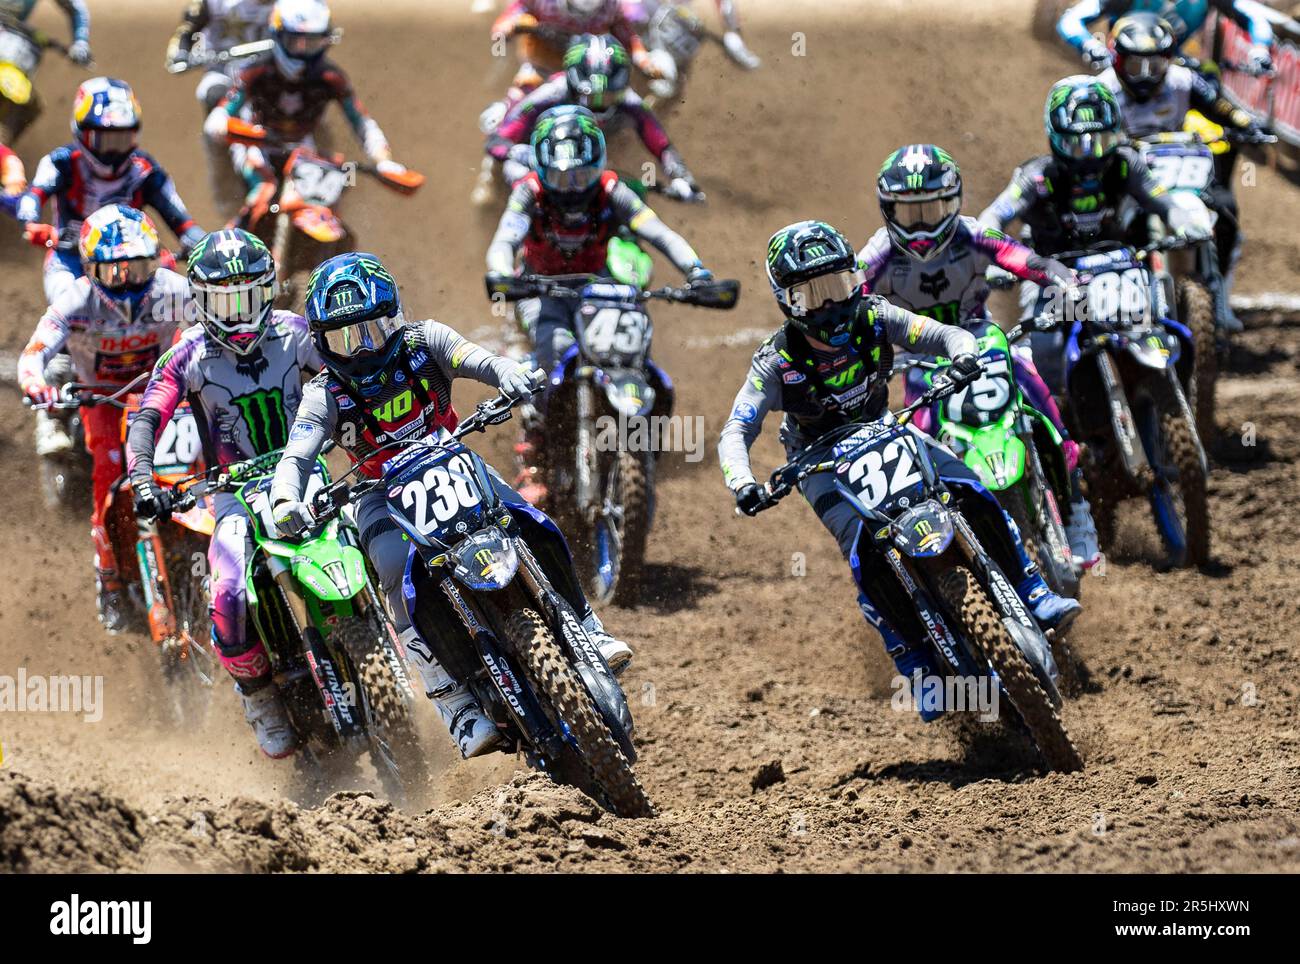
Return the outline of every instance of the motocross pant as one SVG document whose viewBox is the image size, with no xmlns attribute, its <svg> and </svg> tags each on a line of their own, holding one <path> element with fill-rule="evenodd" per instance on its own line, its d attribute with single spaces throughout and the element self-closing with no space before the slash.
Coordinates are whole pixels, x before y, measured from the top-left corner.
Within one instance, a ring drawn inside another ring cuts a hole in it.
<svg viewBox="0 0 1300 964">
<path fill-rule="evenodd" d="M 549 375 L 576 341 L 574 326 L 574 314 L 580 302 L 575 299 L 543 297 L 526 299 L 519 302 L 516 309 L 520 325 L 528 334 L 533 344 L 537 364 Z"/>
<path fill-rule="evenodd" d="M 243 692 L 250 693 L 269 683 L 270 663 L 263 641 L 247 629 L 246 573 L 254 548 L 248 515 L 234 493 L 221 492 L 214 496 L 215 525 L 208 551 L 210 609 L 214 639 L 220 660 Z"/>
<path fill-rule="evenodd" d="M 105 589 L 121 589 L 118 564 L 106 523 L 114 483 L 121 477 L 124 471 L 122 449 L 123 411 L 109 405 L 80 408 L 86 450 L 92 458 L 92 502 L 91 529 L 95 552 L 95 564 Z"/>
</svg>

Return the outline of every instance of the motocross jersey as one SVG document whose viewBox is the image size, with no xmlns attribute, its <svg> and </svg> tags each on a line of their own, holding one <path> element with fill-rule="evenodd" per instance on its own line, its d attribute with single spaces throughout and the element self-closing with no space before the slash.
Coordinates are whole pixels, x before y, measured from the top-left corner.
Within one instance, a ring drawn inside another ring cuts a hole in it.
<svg viewBox="0 0 1300 964">
<path fill-rule="evenodd" d="M 1187 113 L 1194 108 L 1210 120 L 1228 126 L 1245 129 L 1255 125 L 1249 114 L 1236 108 L 1225 98 L 1219 96 L 1213 85 L 1197 72 L 1177 64 L 1171 64 L 1163 82 L 1153 95 L 1143 101 L 1135 98 L 1122 83 L 1114 67 L 1108 68 L 1096 78 L 1111 90 L 1119 104 L 1125 132 L 1132 138 L 1142 138 L 1158 133 L 1181 130 Z"/>
<path fill-rule="evenodd" d="M 142 397 L 140 414 L 133 423 L 128 442 L 128 469 L 135 478 L 137 463 L 149 467 L 139 474 L 151 475 L 156 431 L 170 420 L 179 402 L 188 400 L 195 415 L 207 466 L 224 466 L 281 449 L 288 440 L 288 432 L 302 396 L 303 373 L 314 375 L 323 366 L 303 318 L 288 311 L 276 310 L 268 321 L 268 332 L 250 355 L 237 355 L 209 339 L 201 324 L 189 328 L 174 346 L 159 359 Z"/>
<path fill-rule="evenodd" d="M 1121 144 L 1107 166 L 1097 176 L 1081 179 L 1074 175 L 1051 154 L 1031 159 L 1015 171 L 1010 183 L 979 218 L 982 223 L 1003 229 L 1019 218 L 1029 230 L 1032 247 L 1039 252 L 1052 254 L 1102 240 L 1124 241 L 1126 232 L 1119 216 L 1120 203 L 1126 197 L 1132 197 L 1143 210 L 1167 219 L 1173 205 L 1164 187 L 1157 182 L 1136 150 Z"/>
<path fill-rule="evenodd" d="M 568 84 L 564 77 L 557 77 L 540 86 L 512 108 L 487 141 L 487 154 L 505 162 L 512 146 L 528 144 L 538 118 L 551 108 L 570 103 Z M 617 105 L 596 115 L 596 120 L 607 136 L 627 122 L 632 125 L 648 151 L 664 165 L 669 177 L 682 176 L 679 171 L 667 170 L 672 156 L 664 157 L 671 147 L 666 131 L 654 113 L 647 108 L 643 100 L 635 91 L 628 89 L 623 98 Z"/>
<path fill-rule="evenodd" d="M 1252 9 L 1251 4 L 1234 0 L 1080 0 L 1063 13 L 1057 25 L 1057 32 L 1071 46 L 1080 51 L 1090 37 L 1089 24 L 1104 17 L 1112 26 L 1121 16 L 1134 13 L 1155 13 L 1171 25 L 1180 47 L 1202 27 L 1212 9 L 1228 17 L 1249 32 L 1252 42 L 1269 46 L 1273 41 L 1273 31 L 1267 19 Z"/>
<path fill-rule="evenodd" d="M 196 38 L 201 37 L 208 52 L 223 52 L 237 45 L 266 39 L 269 35 L 269 17 L 274 0 L 191 0 L 169 47 L 169 59 L 178 53 L 185 54 L 191 50 Z"/>
<path fill-rule="evenodd" d="M 388 143 L 384 133 L 359 100 L 346 73 L 324 56 L 310 65 L 300 78 L 286 79 L 275 66 L 273 52 L 256 57 L 238 75 L 234 85 L 217 109 L 230 117 L 243 116 L 267 128 L 281 142 L 292 145 L 300 143 L 313 134 L 329 105 L 337 101 L 368 156 L 375 158 L 387 155 Z"/>
<path fill-rule="evenodd" d="M 77 382 L 122 385 L 151 370 L 164 350 L 172 344 L 176 330 L 183 326 L 192 305 L 185 277 L 166 269 L 158 269 L 150 285 L 133 306 L 111 299 L 84 277 L 75 281 L 47 308 L 18 361 L 18 380 L 23 387 L 43 384 L 45 367 L 65 347 L 72 360 Z"/>
<path fill-rule="evenodd" d="M 958 327 L 942 324 L 893 305 L 875 294 L 864 297 L 848 345 L 825 352 L 815 348 L 790 324 L 768 337 L 754 354 L 746 381 L 736 397 L 719 439 L 719 456 L 725 480 L 733 491 L 755 481 L 749 459 L 749 449 L 760 433 L 763 419 L 770 410 L 785 412 L 780 439 L 789 451 L 803 446 L 840 424 L 877 420 L 887 411 L 888 380 L 894 361 L 892 344 L 920 354 L 951 357 L 976 350 L 975 337 Z"/>
<path fill-rule="evenodd" d="M 107 178 L 96 173 L 80 144 L 72 143 L 56 149 L 40 159 L 26 196 L 18 203 L 18 219 L 24 222 L 36 221 L 45 202 L 53 197 L 56 204 L 54 225 L 59 233 L 58 250 L 74 251 L 77 247 L 82 221 L 102 207 L 111 204 L 119 204 L 142 210 L 147 206 L 154 209 L 178 238 L 196 226 L 178 193 L 171 177 L 151 155 L 139 149 L 133 151 L 121 174 Z"/>
<path fill-rule="evenodd" d="M 606 171 L 586 208 L 571 212 L 560 208 L 552 202 L 535 171 L 514 185 L 505 211 L 487 253 L 488 272 L 513 274 L 516 254 L 522 247 L 524 266 L 529 273 L 545 275 L 576 273 L 602 274 L 606 269 L 607 247 L 618 228 L 625 225 L 639 238 L 655 246 L 684 273 L 700 263 L 697 254 L 685 240 L 666 226 L 650 208 L 613 172 Z"/>
<path fill-rule="evenodd" d="M 469 341 L 447 326 L 430 320 L 403 327 L 403 345 L 392 370 L 392 379 L 374 396 L 363 398 L 325 369 L 306 385 L 272 488 L 272 502 L 296 501 L 314 461 L 327 439 L 334 439 L 360 467 L 360 473 L 372 478 L 381 477 L 383 464 L 397 453 L 392 449 L 375 454 L 381 446 L 403 440 L 421 438 L 442 430 L 453 430 L 459 421 L 451 402 L 452 382 L 456 377 L 468 377 L 495 387 L 518 365 Z"/>
<path fill-rule="evenodd" d="M 947 324 L 961 324 L 986 319 L 989 290 L 984 271 L 993 264 L 1021 278 L 1039 284 L 1057 283 L 1067 285 L 1072 283 L 1072 272 L 1057 262 L 1040 256 L 996 229 L 983 226 L 974 217 L 959 217 L 953 238 L 933 260 L 921 262 L 900 251 L 892 242 L 886 228 L 879 229 L 858 256 L 865 269 L 868 289 L 911 311 Z"/>
<path fill-rule="evenodd" d="M 90 42 L 90 18 L 85 0 L 54 0 L 68 15 L 74 41 Z M 19 22 L 25 22 L 37 4 L 38 0 L 0 0 L 0 18 L 8 17 Z"/>
<path fill-rule="evenodd" d="M 592 14 L 584 17 L 571 15 L 559 0 L 513 0 L 492 25 L 492 36 L 509 35 L 522 17 L 531 16 L 541 25 L 553 28 L 559 33 L 571 36 L 587 34 L 611 34 L 631 53 L 644 48 L 640 38 L 634 31 L 624 13 L 620 0 L 604 0 Z"/>
</svg>

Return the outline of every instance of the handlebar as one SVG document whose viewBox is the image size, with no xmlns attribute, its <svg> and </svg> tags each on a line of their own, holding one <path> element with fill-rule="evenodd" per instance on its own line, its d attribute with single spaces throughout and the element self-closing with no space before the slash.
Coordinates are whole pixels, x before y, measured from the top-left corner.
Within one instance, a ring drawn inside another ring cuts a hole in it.
<svg viewBox="0 0 1300 964">
<path fill-rule="evenodd" d="M 488 274 L 484 280 L 489 299 L 516 301 L 534 297 L 550 297 L 578 300 L 593 298 L 623 299 L 633 297 L 639 302 L 655 299 L 673 301 L 700 307 L 727 310 L 735 307 L 739 294 L 739 281 L 732 279 L 715 279 L 690 283 L 679 287 L 667 286 L 656 289 L 637 289 L 628 285 L 620 285 L 590 274 L 543 276 L 534 275 L 514 276 Z"/>
<path fill-rule="evenodd" d="M 29 397 L 23 397 L 23 405 L 35 411 L 49 410 L 64 411 L 103 405 L 109 405 L 123 410 L 129 404 L 122 400 L 122 396 L 129 394 L 148 378 L 149 372 L 143 372 L 130 382 L 123 386 L 72 382 L 64 384 L 60 389 L 58 400 L 52 403 L 35 402 Z"/>
<path fill-rule="evenodd" d="M 180 74 L 195 69 L 223 65 L 267 52 L 273 48 L 275 42 L 268 39 L 235 45 L 225 50 L 196 54 L 191 50 L 184 60 L 171 61 L 165 67 L 170 74 Z"/>
</svg>

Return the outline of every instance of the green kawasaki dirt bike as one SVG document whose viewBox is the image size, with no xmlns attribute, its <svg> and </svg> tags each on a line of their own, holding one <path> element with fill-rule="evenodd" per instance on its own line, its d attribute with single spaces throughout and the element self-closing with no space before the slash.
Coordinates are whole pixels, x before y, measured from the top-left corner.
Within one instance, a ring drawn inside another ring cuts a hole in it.
<svg viewBox="0 0 1300 964">
<path fill-rule="evenodd" d="M 175 485 L 174 512 L 190 508 L 200 495 L 231 491 L 247 512 L 254 549 L 246 574 L 249 632 L 257 632 L 266 645 L 274 678 L 302 744 L 297 758 L 308 773 L 319 769 L 325 757 L 368 754 L 387 792 L 397 797 L 422 786 L 428 776 L 413 717 L 414 697 L 400 652 L 399 641 L 381 601 L 349 520 L 334 519 L 297 538 L 281 538 L 274 525 L 268 493 L 281 452 L 277 451 L 182 480 Z M 330 483 L 326 466 L 319 460 L 306 487 L 307 499 Z"/>
<path fill-rule="evenodd" d="M 1070 480 L 1061 437 L 1048 417 L 1030 405 L 1016 382 L 1010 344 L 1034 329 L 1029 323 L 1003 333 L 994 323 L 975 333 L 983 366 L 980 377 L 935 405 L 935 437 L 950 448 L 973 471 L 1016 523 L 1027 550 L 1054 591 L 1077 598 L 1080 580 L 1070 549 L 1062 514 L 1070 511 Z M 937 372 L 945 370 L 950 364 L 914 360 L 910 365 L 927 369 L 926 382 L 932 385 Z"/>
</svg>

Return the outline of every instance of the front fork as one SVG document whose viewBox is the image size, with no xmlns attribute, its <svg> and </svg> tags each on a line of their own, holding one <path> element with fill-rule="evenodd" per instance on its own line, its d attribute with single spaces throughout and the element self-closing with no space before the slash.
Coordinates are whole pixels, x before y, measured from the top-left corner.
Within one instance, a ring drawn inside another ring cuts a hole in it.
<svg viewBox="0 0 1300 964">
<path fill-rule="evenodd" d="M 177 639 L 178 630 L 174 599 L 170 579 L 165 560 L 165 549 L 157 523 L 152 523 L 137 519 L 136 552 L 139 564 L 140 578 L 151 636 L 154 642 L 163 648 Z"/>
<path fill-rule="evenodd" d="M 600 494 L 597 490 L 599 479 L 595 424 L 595 391 L 590 378 L 580 371 L 576 375 L 576 469 L 575 498 L 576 506 L 584 518 L 590 521 L 598 510 Z"/>
</svg>

